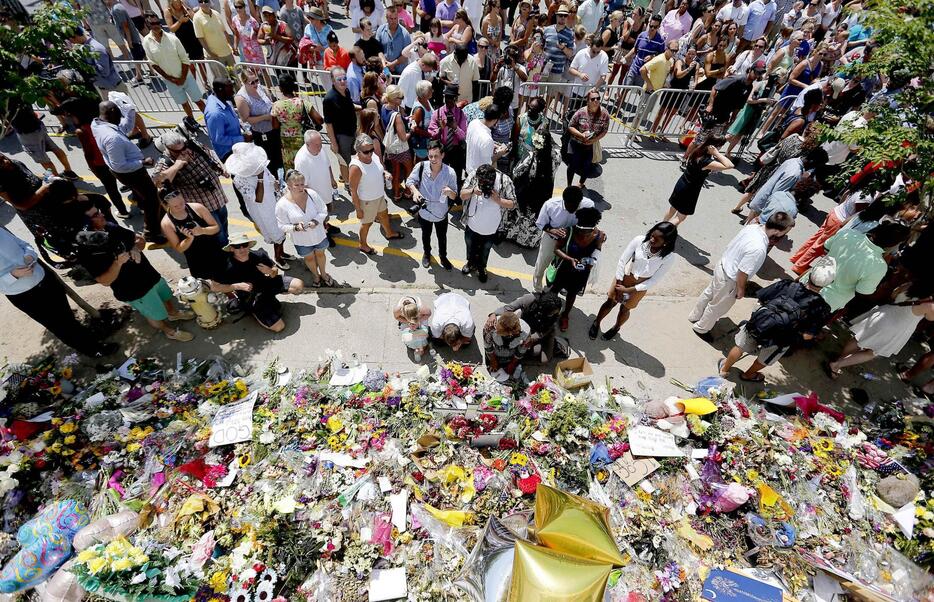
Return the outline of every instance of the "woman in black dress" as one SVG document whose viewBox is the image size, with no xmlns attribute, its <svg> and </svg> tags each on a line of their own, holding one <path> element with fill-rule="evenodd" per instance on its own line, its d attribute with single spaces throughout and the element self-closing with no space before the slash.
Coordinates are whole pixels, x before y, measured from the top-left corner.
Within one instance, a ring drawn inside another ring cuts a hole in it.
<svg viewBox="0 0 934 602">
<path fill-rule="evenodd" d="M 183 195 L 177 191 L 173 190 L 163 193 L 162 202 L 166 212 L 162 220 L 161 229 L 172 248 L 184 254 L 191 275 L 197 278 L 216 279 L 224 270 L 227 264 L 228 258 L 217 236 L 220 228 L 207 208 L 199 203 L 187 203 Z"/>
<path fill-rule="evenodd" d="M 166 22 L 170 31 L 179 39 L 191 60 L 204 60 L 204 50 L 195 33 L 193 25 L 194 11 L 182 0 L 171 0 L 165 13 Z M 198 64 L 203 83 L 208 81 L 204 64 Z"/>
<path fill-rule="evenodd" d="M 733 163 L 717 149 L 726 141 L 722 138 L 712 137 L 699 147 L 688 162 L 669 199 L 670 208 L 662 220 L 678 226 L 694 213 L 701 189 L 710 173 L 728 170 L 734 167 Z"/>
<path fill-rule="evenodd" d="M 552 292 L 559 293 L 563 290 L 567 293 L 564 308 L 559 320 L 559 326 L 562 332 L 568 329 L 570 312 L 578 295 L 585 287 L 590 274 L 596 262 L 607 234 L 596 228 L 601 218 L 600 211 L 592 207 L 579 209 L 576 213 L 577 224 L 568 229 L 566 237 L 556 242 L 554 263 L 557 267 L 554 278 L 549 284 Z"/>
</svg>

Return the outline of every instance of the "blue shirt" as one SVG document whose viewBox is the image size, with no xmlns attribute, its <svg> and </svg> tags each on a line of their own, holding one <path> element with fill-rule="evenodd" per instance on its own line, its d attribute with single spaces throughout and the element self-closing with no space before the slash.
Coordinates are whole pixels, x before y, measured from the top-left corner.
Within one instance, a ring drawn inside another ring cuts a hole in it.
<svg viewBox="0 0 934 602">
<path fill-rule="evenodd" d="M 113 60 L 106 48 L 99 42 L 92 38 L 88 38 L 85 43 L 90 51 L 93 58 L 88 61 L 94 68 L 96 73 L 95 84 L 103 88 L 116 88 L 122 80 L 119 73 L 115 68 Z"/>
<path fill-rule="evenodd" d="M 255 0 L 255 5 L 258 12 L 262 12 L 261 11 L 263 7 L 268 6 L 278 13 L 280 9 L 280 3 L 276 0 Z"/>
<path fill-rule="evenodd" d="M 416 185 L 419 192 L 425 199 L 425 204 L 418 213 L 419 217 L 430 222 L 440 222 L 446 219 L 448 211 L 448 197 L 441 191 L 446 187 L 458 192 L 457 178 L 455 172 L 450 166 L 442 164 L 439 174 L 433 178 L 429 161 L 425 160 L 416 165 L 406 180 L 406 185 Z"/>
<path fill-rule="evenodd" d="M 118 173 L 131 173 L 143 167 L 143 154 L 118 126 L 95 117 L 91 125 L 92 132 L 105 162 L 111 171 Z"/>
<path fill-rule="evenodd" d="M 332 31 L 330 24 L 325 24 L 320 32 L 310 23 L 304 27 L 304 36 L 314 43 L 319 45 L 326 49 L 328 46 L 327 37 Z"/>
<path fill-rule="evenodd" d="M 642 66 L 649 60 L 655 56 L 665 51 L 665 45 L 664 40 L 660 33 L 656 33 L 652 39 L 648 39 L 648 31 L 644 31 L 638 35 L 634 46 L 635 50 L 634 58 L 629 70 L 630 73 L 639 74 Z"/>
<path fill-rule="evenodd" d="M 363 68 L 352 61 L 347 70 L 346 71 L 348 91 L 354 103 L 359 103 L 362 87 L 362 80 L 364 76 Z"/>
<path fill-rule="evenodd" d="M 564 47 L 574 48 L 574 40 L 573 31 L 568 26 L 559 31 L 557 30 L 556 26 L 552 25 L 545 28 L 543 33 L 544 37 L 544 51 L 546 56 L 546 60 L 552 63 L 551 73 L 559 74 L 564 72 L 568 59 L 567 55 L 563 52 Z"/>
<path fill-rule="evenodd" d="M 767 4 L 761 0 L 753 0 L 748 7 L 747 20 L 743 29 L 742 38 L 748 41 L 752 41 L 763 35 L 770 22 L 776 20 L 777 10 L 775 1 Z"/>
<path fill-rule="evenodd" d="M 772 194 L 768 199 L 765 205 L 759 209 L 760 213 L 758 219 L 760 224 L 766 224 L 771 215 L 777 212 L 784 212 L 789 215 L 793 219 L 797 217 L 798 211 L 796 199 L 791 192 L 785 191 L 779 191 Z"/>
<path fill-rule="evenodd" d="M 38 255 L 31 245 L 20 239 L 4 228 L 0 228 L 0 292 L 6 295 L 14 295 L 26 292 L 40 283 L 45 274 L 41 265 L 36 263 L 30 275 L 19 278 L 12 275 L 12 270 L 26 266 L 24 259 L 26 255 L 32 256 L 33 260 L 38 260 Z"/>
<path fill-rule="evenodd" d="M 400 57 L 404 48 L 408 46 L 411 42 L 410 34 L 398 23 L 395 34 L 391 33 L 388 23 L 384 23 L 377 31 L 375 37 L 383 47 L 383 53 L 387 61 L 394 61 Z M 403 61 L 392 69 L 393 73 L 399 75 L 408 61 Z"/>
<path fill-rule="evenodd" d="M 238 116 L 229 102 L 222 102 L 217 96 L 212 94 L 207 99 L 204 111 L 205 121 L 210 139 L 217 155 L 223 160 L 230 154 L 233 144 L 244 141 Z"/>
</svg>

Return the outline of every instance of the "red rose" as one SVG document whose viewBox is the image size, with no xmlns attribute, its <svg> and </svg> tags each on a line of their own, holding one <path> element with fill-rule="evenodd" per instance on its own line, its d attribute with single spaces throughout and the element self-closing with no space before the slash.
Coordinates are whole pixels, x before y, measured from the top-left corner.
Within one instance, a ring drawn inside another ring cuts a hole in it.
<svg viewBox="0 0 934 602">
<path fill-rule="evenodd" d="M 518 479 L 517 484 L 520 490 L 525 495 L 530 495 L 535 493 L 538 485 L 541 483 L 541 479 L 536 473 L 526 478 Z"/>
<path fill-rule="evenodd" d="M 506 461 L 500 458 L 498 458 L 493 461 L 492 467 L 498 471 L 503 471 L 506 466 Z"/>
</svg>

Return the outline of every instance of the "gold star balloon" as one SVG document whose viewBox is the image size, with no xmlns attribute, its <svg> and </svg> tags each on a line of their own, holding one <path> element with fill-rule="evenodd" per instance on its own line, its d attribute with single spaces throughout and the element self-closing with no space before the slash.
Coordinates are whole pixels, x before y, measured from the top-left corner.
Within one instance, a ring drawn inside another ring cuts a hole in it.
<svg viewBox="0 0 934 602">
<path fill-rule="evenodd" d="M 622 567 L 626 563 L 619 551 L 613 536 L 609 521 L 609 509 L 590 500 L 544 485 L 539 485 L 536 492 L 535 515 L 536 536 L 543 545 L 563 553 L 599 563 Z"/>
<path fill-rule="evenodd" d="M 563 554 L 559 552 L 521 540 L 516 540 L 514 550 L 512 578 L 509 591 L 508 602 L 541 602 L 545 599 L 549 602 L 602 602 L 608 579 L 613 568 L 610 564 L 597 562 Z"/>
</svg>

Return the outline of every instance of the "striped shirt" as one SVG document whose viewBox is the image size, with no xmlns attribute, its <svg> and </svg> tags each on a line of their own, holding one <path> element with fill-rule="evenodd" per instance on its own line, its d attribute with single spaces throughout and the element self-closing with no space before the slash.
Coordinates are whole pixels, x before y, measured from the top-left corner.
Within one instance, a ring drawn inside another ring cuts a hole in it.
<svg viewBox="0 0 934 602">
<path fill-rule="evenodd" d="M 642 66 L 649 60 L 655 56 L 665 51 L 665 43 L 663 37 L 658 33 L 650 40 L 648 36 L 648 32 L 644 31 L 637 37 L 635 45 L 635 54 L 629 72 L 639 74 Z"/>
<path fill-rule="evenodd" d="M 568 59 L 561 45 L 574 49 L 574 38 L 572 28 L 566 27 L 558 31 L 555 25 L 544 28 L 544 51 L 548 61 L 552 63 L 551 73 L 559 74 L 564 72 Z"/>
</svg>

